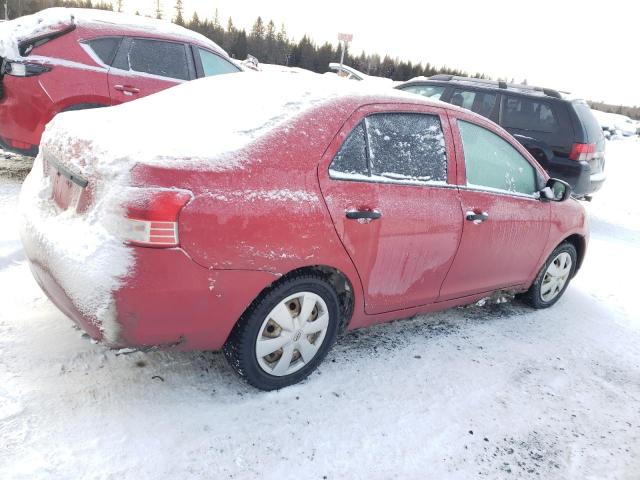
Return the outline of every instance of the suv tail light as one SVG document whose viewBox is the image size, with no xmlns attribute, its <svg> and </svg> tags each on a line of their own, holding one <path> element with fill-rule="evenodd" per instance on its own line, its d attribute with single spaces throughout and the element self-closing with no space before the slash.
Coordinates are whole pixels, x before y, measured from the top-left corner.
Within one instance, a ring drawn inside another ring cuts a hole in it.
<svg viewBox="0 0 640 480">
<path fill-rule="evenodd" d="M 169 248 L 179 246 L 178 229 L 178 217 L 180 212 L 192 197 L 191 192 L 183 190 L 144 189 L 137 193 L 135 197 L 126 207 L 126 215 L 123 234 L 125 241 L 129 244 L 148 247 Z"/>
<path fill-rule="evenodd" d="M 569 156 L 569 159 L 577 161 L 589 161 L 593 159 L 596 153 L 596 144 L 573 143 Z"/>
<path fill-rule="evenodd" d="M 4 73 L 12 76 L 19 77 L 27 77 L 36 76 L 51 70 L 51 67 L 44 65 L 35 63 L 23 62 L 6 62 L 4 69 Z"/>
</svg>

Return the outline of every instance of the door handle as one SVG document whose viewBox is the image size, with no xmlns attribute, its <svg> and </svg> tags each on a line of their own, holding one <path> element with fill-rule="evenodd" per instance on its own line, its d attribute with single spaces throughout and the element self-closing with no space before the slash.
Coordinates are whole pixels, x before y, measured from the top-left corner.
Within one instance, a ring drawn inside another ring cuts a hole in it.
<svg viewBox="0 0 640 480">
<path fill-rule="evenodd" d="M 375 220 L 381 218 L 381 212 L 374 210 L 350 210 L 346 212 L 346 219 L 364 219 Z"/>
<path fill-rule="evenodd" d="M 465 217 L 467 221 L 471 221 L 475 224 L 479 224 L 485 221 L 489 218 L 489 214 L 486 212 L 477 213 L 473 211 L 467 211 Z"/>
<path fill-rule="evenodd" d="M 126 85 L 115 85 L 114 88 L 115 90 L 120 91 L 126 94 L 130 95 L 139 93 L 141 91 L 137 88 L 132 86 Z"/>
</svg>

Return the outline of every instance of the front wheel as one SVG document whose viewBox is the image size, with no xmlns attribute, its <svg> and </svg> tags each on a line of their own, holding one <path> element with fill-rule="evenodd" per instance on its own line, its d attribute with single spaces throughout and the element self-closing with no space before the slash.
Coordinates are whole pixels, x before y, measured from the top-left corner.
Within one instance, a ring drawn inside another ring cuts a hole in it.
<svg viewBox="0 0 640 480">
<path fill-rule="evenodd" d="M 225 356 L 235 371 L 252 385 L 263 390 L 272 390 L 288 386 L 304 379 L 319 365 L 335 341 L 339 323 L 339 299 L 334 289 L 321 275 L 312 273 L 293 276 L 257 299 L 235 326 L 223 349 Z"/>
<path fill-rule="evenodd" d="M 521 296 L 521 299 L 536 309 L 548 308 L 557 302 L 566 290 L 570 281 L 574 274 L 577 264 L 577 252 L 574 246 L 569 243 L 563 243 L 553 251 L 543 266 L 529 290 Z"/>
</svg>

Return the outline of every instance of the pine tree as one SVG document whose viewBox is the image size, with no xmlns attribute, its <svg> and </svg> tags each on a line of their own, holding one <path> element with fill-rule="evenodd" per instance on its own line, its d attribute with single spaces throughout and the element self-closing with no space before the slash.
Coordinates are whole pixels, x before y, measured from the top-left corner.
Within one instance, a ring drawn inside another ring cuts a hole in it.
<svg viewBox="0 0 640 480">
<path fill-rule="evenodd" d="M 117 0 L 117 10 L 118 12 L 122 12 L 123 6 L 123 0 Z"/>
<path fill-rule="evenodd" d="M 175 8 L 176 12 L 176 15 L 173 21 L 177 24 L 183 26 L 185 24 L 183 16 L 183 7 L 182 0 L 176 0 Z"/>
</svg>

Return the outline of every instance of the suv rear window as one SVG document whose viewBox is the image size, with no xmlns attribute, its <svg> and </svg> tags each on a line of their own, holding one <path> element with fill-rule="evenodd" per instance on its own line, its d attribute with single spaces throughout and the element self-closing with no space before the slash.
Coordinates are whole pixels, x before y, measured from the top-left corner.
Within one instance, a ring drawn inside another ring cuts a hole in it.
<svg viewBox="0 0 640 480">
<path fill-rule="evenodd" d="M 185 44 L 162 41 L 137 38 L 133 40 L 131 49 L 129 53 L 130 66 L 132 70 L 175 79 L 184 80 L 189 80 L 189 74 Z"/>
<path fill-rule="evenodd" d="M 580 121 L 583 125 L 587 138 L 584 140 L 589 143 L 596 143 L 602 139 L 603 135 L 599 122 L 593 114 L 589 106 L 583 101 L 574 101 L 572 104 Z"/>
<path fill-rule="evenodd" d="M 503 127 L 524 130 L 552 133 L 559 131 L 559 123 L 557 117 L 550 104 L 525 98 L 506 96 L 502 106 L 502 118 L 501 123 Z"/>
<path fill-rule="evenodd" d="M 106 37 L 92 40 L 88 42 L 91 49 L 100 60 L 106 65 L 111 65 L 114 59 L 117 50 L 123 37 Z"/>
</svg>

